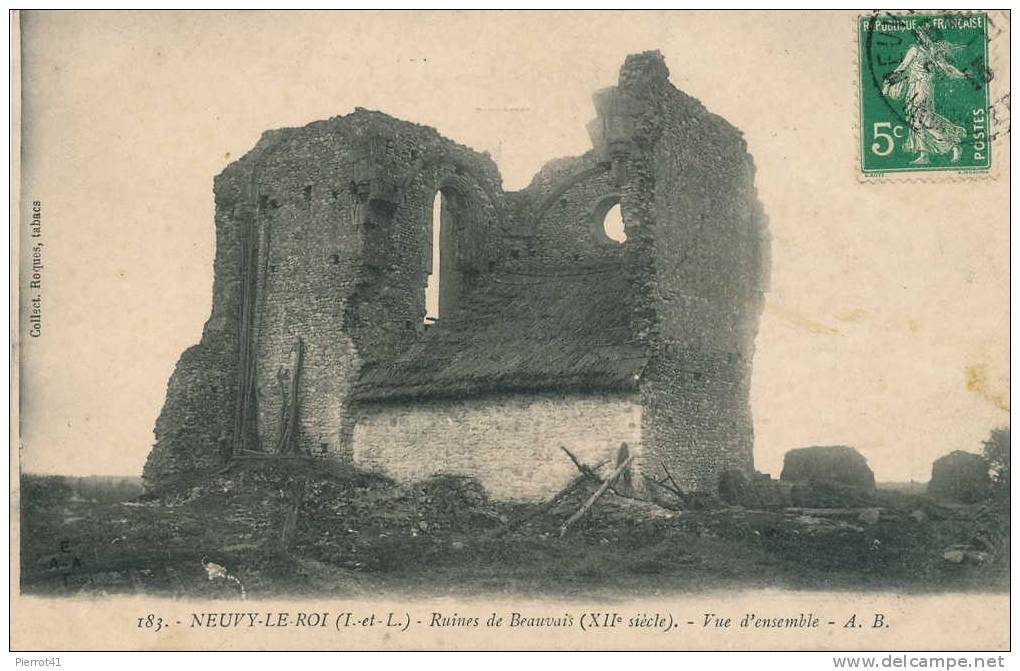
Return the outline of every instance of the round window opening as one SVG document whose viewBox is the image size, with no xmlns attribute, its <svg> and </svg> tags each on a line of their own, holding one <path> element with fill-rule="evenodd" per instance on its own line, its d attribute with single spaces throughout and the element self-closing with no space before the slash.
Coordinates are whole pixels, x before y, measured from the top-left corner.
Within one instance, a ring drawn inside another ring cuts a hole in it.
<svg viewBox="0 0 1020 671">
<path fill-rule="evenodd" d="M 620 204 L 616 203 L 607 211 L 602 222 L 602 226 L 606 236 L 613 241 L 621 244 L 627 240 Z"/>
</svg>

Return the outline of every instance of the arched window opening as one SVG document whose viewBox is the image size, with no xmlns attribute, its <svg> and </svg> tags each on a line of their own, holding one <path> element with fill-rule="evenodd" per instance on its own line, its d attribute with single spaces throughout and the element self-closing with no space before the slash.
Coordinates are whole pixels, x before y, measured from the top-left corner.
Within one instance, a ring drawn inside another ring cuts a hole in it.
<svg viewBox="0 0 1020 671">
<path fill-rule="evenodd" d="M 421 257 L 427 278 L 425 284 L 424 322 L 426 326 L 438 322 L 441 317 L 448 319 L 456 310 L 465 280 L 465 272 L 460 239 L 463 234 L 465 212 L 468 212 L 467 201 L 462 191 L 454 185 L 444 184 L 433 198 L 429 225 L 426 232 L 425 248 Z"/>
<path fill-rule="evenodd" d="M 602 226 L 604 233 L 610 240 L 621 244 L 627 240 L 621 209 L 620 203 L 616 202 L 606 213 L 603 219 Z"/>
<path fill-rule="evenodd" d="M 429 271 L 425 291 L 425 313 L 424 322 L 429 325 L 439 320 L 440 300 L 440 287 L 442 258 L 441 253 L 441 243 L 443 200 L 442 192 L 440 191 L 435 194 L 432 207 L 430 238 L 430 245 L 431 257 L 428 262 Z"/>
</svg>

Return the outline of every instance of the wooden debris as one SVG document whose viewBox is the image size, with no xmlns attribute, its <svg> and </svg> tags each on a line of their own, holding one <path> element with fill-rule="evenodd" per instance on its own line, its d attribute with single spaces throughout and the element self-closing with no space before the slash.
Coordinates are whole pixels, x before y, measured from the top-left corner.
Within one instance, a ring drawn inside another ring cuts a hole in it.
<svg viewBox="0 0 1020 671">
<path fill-rule="evenodd" d="M 661 466 L 667 477 L 669 482 L 672 486 L 672 490 L 676 495 L 676 496 L 682 500 L 686 499 L 686 495 L 675 480 L 664 462 L 660 461 Z"/>
<path fill-rule="evenodd" d="M 499 537 L 510 531 L 519 527 L 527 522 L 548 512 L 578 488 L 585 480 L 592 479 L 599 483 L 603 482 L 596 472 L 609 462 L 605 459 L 594 466 L 589 466 L 582 463 L 565 447 L 559 446 L 565 452 L 580 472 L 573 480 L 556 495 L 530 512 L 498 528 L 492 533 L 492 537 Z"/>
<path fill-rule="evenodd" d="M 582 474 L 600 483 L 602 482 L 602 478 L 597 475 L 596 471 L 609 461 L 604 460 L 594 467 L 590 467 L 582 463 L 569 449 L 562 445 L 559 445 L 560 449 L 567 454 L 567 455 Z"/>
<path fill-rule="evenodd" d="M 602 495 L 606 492 L 625 470 L 629 468 L 634 459 L 634 455 L 631 455 L 608 477 L 604 480 L 600 486 L 590 498 L 586 501 L 584 505 L 561 526 L 559 536 L 563 537 L 572 525 L 587 513 L 587 512 Z"/>
<path fill-rule="evenodd" d="M 609 460 L 604 460 L 592 467 L 585 465 L 568 449 L 564 445 L 559 445 L 560 449 L 565 452 L 581 473 L 583 475 L 597 483 L 601 484 L 604 480 L 596 473 L 603 466 L 609 462 Z M 619 491 L 615 486 L 611 485 L 610 490 L 613 494 L 621 498 L 639 501 L 646 501 L 646 499 Z M 617 466 L 623 463 L 623 462 L 629 454 L 629 449 L 623 459 L 618 459 Z"/>
<path fill-rule="evenodd" d="M 291 350 L 290 367 L 290 385 L 288 403 L 286 407 L 286 421 L 276 450 L 278 454 L 286 454 L 294 451 L 294 441 L 297 429 L 299 384 L 302 370 L 303 348 L 303 340 L 298 336 Z"/>
<path fill-rule="evenodd" d="M 239 330 L 238 392 L 233 431 L 232 452 L 236 453 L 245 447 L 255 410 L 257 389 L 255 382 L 255 360 L 253 344 L 253 333 L 257 327 L 255 323 L 255 298 L 258 281 L 257 259 L 259 254 L 258 239 L 254 230 L 257 226 L 257 214 L 246 210 L 243 215 L 240 228 L 241 242 L 241 267 L 240 300 L 241 306 Z"/>
<path fill-rule="evenodd" d="M 305 480 L 301 479 L 296 482 L 288 493 L 289 506 L 284 520 L 280 538 L 280 552 L 286 555 L 292 543 L 297 524 L 298 511 L 304 496 L 305 486 Z"/>
<path fill-rule="evenodd" d="M 573 492 L 587 477 L 580 474 L 572 480 L 568 485 L 555 496 L 544 503 L 529 513 L 517 518 L 498 528 L 490 536 L 497 538 L 512 530 L 521 526 L 527 522 L 551 510 L 561 501 Z"/>
</svg>

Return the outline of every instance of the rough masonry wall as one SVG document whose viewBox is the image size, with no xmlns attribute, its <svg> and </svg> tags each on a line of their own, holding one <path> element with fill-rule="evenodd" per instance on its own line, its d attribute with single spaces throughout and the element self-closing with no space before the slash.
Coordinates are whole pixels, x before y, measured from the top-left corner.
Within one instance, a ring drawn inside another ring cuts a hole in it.
<svg viewBox="0 0 1020 671">
<path fill-rule="evenodd" d="M 642 305 L 636 306 L 635 323 L 646 344 L 649 359 L 641 380 L 646 456 L 665 462 L 683 486 L 699 490 L 714 490 L 719 472 L 725 468 L 753 469 L 753 428 L 748 397 L 755 336 L 767 279 L 767 235 L 765 219 L 754 190 L 752 161 L 739 131 L 670 84 L 662 56 L 656 53 L 629 57 L 622 71 L 616 107 L 625 109 L 632 132 L 624 200 L 624 216 L 632 215 L 628 228 L 629 254 Z"/>
<path fill-rule="evenodd" d="M 294 446 L 301 452 L 320 453 L 339 449 L 345 396 L 360 360 L 343 322 L 343 307 L 357 284 L 361 243 L 354 205 L 357 196 L 336 179 L 351 172 L 356 157 L 353 147 L 334 142 L 331 133 L 322 132 L 301 142 L 285 141 L 260 163 L 255 179 L 259 255 L 253 336 L 256 374 L 258 443 L 248 448 L 275 451 L 281 442 L 291 380 L 297 369 L 291 353 L 300 339 L 303 347 L 297 391 L 298 423 Z"/>
<path fill-rule="evenodd" d="M 613 180 L 609 166 L 599 162 L 593 151 L 580 157 L 551 161 L 538 173 L 524 192 L 530 202 L 525 217 L 529 224 L 535 250 L 533 256 L 552 264 L 581 265 L 604 262 L 618 262 L 622 260 L 622 245 L 607 237 L 603 225 L 604 215 L 612 205 L 618 203 L 621 189 Z"/>
<path fill-rule="evenodd" d="M 233 416 L 236 376 L 232 364 L 236 359 L 236 338 L 223 335 L 208 337 L 182 354 L 168 383 L 167 400 L 157 420 L 154 431 L 156 441 L 143 469 L 143 483 L 148 491 L 179 485 L 206 475 L 222 463 L 219 451 L 222 441 L 228 440 Z"/>
<path fill-rule="evenodd" d="M 298 426 L 295 449 L 304 453 L 332 454 L 348 459 L 353 417 L 347 406 L 351 387 L 364 366 L 397 354 L 416 338 L 422 327 L 425 309 L 424 292 L 428 270 L 431 206 L 440 188 L 459 195 L 465 203 L 457 230 L 451 230 L 451 251 L 468 274 L 486 253 L 475 248 L 490 239 L 485 228 L 494 224 L 494 209 L 477 180 L 491 181 L 498 190 L 498 176 L 492 163 L 440 137 L 435 131 L 364 110 L 346 117 L 310 125 L 281 143 L 261 164 L 255 181 L 259 200 L 260 259 L 266 269 L 260 275 L 256 334 L 259 439 L 263 451 L 280 444 L 288 401 L 286 393 L 295 343 L 301 337 L 304 347 L 298 390 Z"/>
<path fill-rule="evenodd" d="M 204 474 L 232 447 L 269 452 L 278 448 L 288 412 L 290 381 L 295 376 L 294 353 L 299 337 L 303 347 L 297 391 L 297 425 L 292 449 L 349 458 L 352 415 L 347 409 L 349 389 L 364 365 L 393 356 L 417 337 L 422 328 L 431 206 L 438 189 L 456 192 L 464 206 L 456 213 L 461 226 L 449 238 L 459 265 L 469 276 L 497 255 L 490 229 L 498 226 L 501 188 L 498 171 L 490 159 L 443 138 L 432 129 L 360 109 L 351 114 L 297 128 L 267 132 L 251 152 L 225 169 L 215 180 L 217 246 L 212 311 L 199 344 L 181 357 L 171 381 L 144 476 L 150 489 Z M 250 418 L 238 424 L 243 411 L 242 370 L 253 371 Z M 246 292 L 244 267 L 250 267 L 251 289 Z M 251 351 L 248 365 L 241 361 L 246 343 Z"/>
<path fill-rule="evenodd" d="M 449 161 L 438 160 L 410 171 L 391 219 L 372 224 L 378 227 L 367 231 L 371 245 L 364 255 L 363 283 L 359 290 L 357 312 L 350 315 L 364 350 L 372 350 L 371 360 L 378 361 L 402 350 L 422 333 L 425 311 L 425 290 L 432 259 L 433 204 L 436 193 L 442 191 L 444 206 L 442 229 L 445 243 L 441 258 L 444 270 L 441 287 L 444 294 L 442 319 L 454 318 L 459 296 L 475 290 L 480 275 L 491 270 L 501 252 L 498 230 L 500 218 L 498 182 L 494 166 L 487 166 L 488 173 L 469 169 Z M 480 185 L 482 180 L 492 180 L 490 191 Z M 450 270 L 456 270 L 456 282 L 451 275 Z"/>
<path fill-rule="evenodd" d="M 363 408 L 354 433 L 354 462 L 402 481 L 420 480 L 436 473 L 476 476 L 492 498 L 533 502 L 555 496 L 578 472 L 558 446 L 568 447 L 583 463 L 594 464 L 606 459 L 614 464 L 620 444 L 626 442 L 631 453 L 640 454 L 641 410 L 637 394 L 549 394 L 515 395 L 509 394 L 458 400 L 428 400 L 413 404 L 369 404 Z"/>
</svg>

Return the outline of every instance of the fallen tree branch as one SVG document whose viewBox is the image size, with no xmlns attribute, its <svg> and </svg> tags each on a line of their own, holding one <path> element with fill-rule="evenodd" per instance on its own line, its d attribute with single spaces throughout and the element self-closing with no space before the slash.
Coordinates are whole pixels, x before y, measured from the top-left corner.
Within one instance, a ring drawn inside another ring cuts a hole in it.
<svg viewBox="0 0 1020 671">
<path fill-rule="evenodd" d="M 562 445 L 559 445 L 560 449 L 565 452 L 580 472 L 585 475 L 592 478 L 601 483 L 603 479 L 597 475 L 596 471 L 608 462 L 608 460 L 604 460 L 602 461 L 594 467 L 590 467 L 582 463 L 569 449 Z"/>
<path fill-rule="evenodd" d="M 678 506 L 674 509 L 681 510 L 691 505 L 691 496 L 685 493 L 682 489 L 672 475 L 668 468 L 663 461 L 659 461 L 666 477 L 659 479 L 647 478 L 647 481 L 661 488 L 673 496 L 678 502 Z"/>
<path fill-rule="evenodd" d="M 590 498 L 586 501 L 584 505 L 567 520 L 561 525 L 559 536 L 563 537 L 572 525 L 583 516 L 594 504 L 612 485 L 632 463 L 635 457 L 631 455 L 608 477 L 604 480 L 600 486 Z"/>
<path fill-rule="evenodd" d="M 668 503 L 661 499 L 652 499 L 646 501 L 667 509 L 679 512 L 682 512 L 685 508 L 684 501 L 679 501 L 675 503 Z M 677 498 L 672 488 L 662 482 L 649 478 L 647 481 L 663 489 L 675 498 Z M 640 500 L 645 501 L 645 499 L 637 499 Z"/>
<path fill-rule="evenodd" d="M 564 445 L 559 445 L 560 449 L 564 451 L 582 474 L 596 482 L 601 484 L 604 480 L 596 473 L 610 460 L 603 460 L 598 463 L 594 467 L 590 467 L 584 464 L 568 449 Z M 647 499 L 629 494 L 625 494 L 619 491 L 616 487 L 611 485 L 610 490 L 613 494 L 621 498 L 639 501 L 647 501 Z"/>
<path fill-rule="evenodd" d="M 676 492 L 671 486 L 666 484 L 662 481 L 651 479 L 647 480 L 656 486 L 660 487 L 671 494 L 677 496 Z"/>
<path fill-rule="evenodd" d="M 672 486 L 674 492 L 680 500 L 685 500 L 686 496 L 681 487 L 677 483 L 663 461 L 659 461 L 668 479 Z"/>
</svg>

